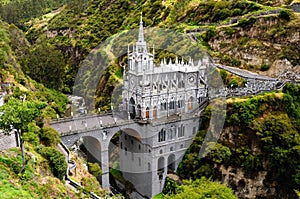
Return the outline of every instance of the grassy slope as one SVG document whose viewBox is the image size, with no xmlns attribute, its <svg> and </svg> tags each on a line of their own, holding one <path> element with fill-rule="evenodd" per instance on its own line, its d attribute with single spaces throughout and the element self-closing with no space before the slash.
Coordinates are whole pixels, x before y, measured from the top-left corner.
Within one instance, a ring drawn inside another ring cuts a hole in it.
<svg viewBox="0 0 300 199">
<path fill-rule="evenodd" d="M 13 148 L 8 151 L 2 151 L 0 155 L 0 185 L 1 198 L 5 198 L 9 199 L 14 198 L 54 198 L 79 198 L 77 195 L 65 186 L 64 186 L 63 182 L 52 176 L 47 162 L 44 158 L 29 147 L 27 150 L 26 156 L 28 160 L 27 162 L 26 171 L 22 174 L 18 174 L 22 167 L 21 163 L 22 163 L 21 153 L 18 148 Z"/>
</svg>

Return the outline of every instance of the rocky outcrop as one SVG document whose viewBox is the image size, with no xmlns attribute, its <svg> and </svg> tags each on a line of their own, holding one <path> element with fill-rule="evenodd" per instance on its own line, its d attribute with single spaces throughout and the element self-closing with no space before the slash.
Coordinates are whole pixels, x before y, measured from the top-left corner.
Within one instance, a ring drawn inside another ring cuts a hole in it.
<svg viewBox="0 0 300 199">
<path fill-rule="evenodd" d="M 269 15 L 271 16 L 258 17 L 255 22 L 250 28 L 246 28 L 239 26 L 227 26 L 218 28 L 217 34 L 209 41 L 210 47 L 214 50 L 220 52 L 222 62 L 223 59 L 223 64 L 232 65 L 228 60 L 239 60 L 239 67 L 275 77 L 284 76 L 285 73 L 294 72 L 299 73 L 300 69 L 299 60 L 300 49 L 299 45 L 300 41 L 300 29 L 294 21 L 289 22 L 283 21 L 276 15 Z M 270 69 L 265 72 L 261 72 L 260 68 L 262 64 L 267 64 Z M 227 60 L 223 58 L 227 55 Z"/>
<path fill-rule="evenodd" d="M 259 172 L 255 175 L 250 177 L 246 175 L 244 170 L 240 168 L 226 167 L 223 165 L 215 165 L 216 168 L 221 172 L 222 178 L 222 183 L 224 183 L 228 185 L 234 189 L 235 190 L 235 194 L 240 198 L 254 199 L 257 198 L 268 198 L 268 196 L 276 195 L 276 191 L 275 187 L 276 183 L 270 184 L 272 185 L 266 186 L 264 183 L 265 180 L 267 175 L 267 171 L 261 171 Z"/>
<path fill-rule="evenodd" d="M 52 38 L 58 36 L 69 36 L 67 37 L 72 38 L 75 33 L 75 30 L 67 29 L 63 29 L 65 30 L 47 30 L 47 38 Z"/>
</svg>

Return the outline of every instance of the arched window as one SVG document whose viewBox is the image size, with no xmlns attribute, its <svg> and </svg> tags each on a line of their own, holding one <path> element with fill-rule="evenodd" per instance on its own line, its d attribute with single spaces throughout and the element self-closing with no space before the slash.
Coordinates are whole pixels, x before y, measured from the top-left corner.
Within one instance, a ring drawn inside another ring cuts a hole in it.
<svg viewBox="0 0 300 199">
<path fill-rule="evenodd" d="M 192 110 L 193 108 L 193 102 L 194 100 L 192 96 L 191 96 L 188 101 L 188 110 Z"/>
<path fill-rule="evenodd" d="M 148 171 L 151 171 L 151 165 L 148 161 Z"/>
<path fill-rule="evenodd" d="M 129 103 L 129 111 L 131 119 L 134 119 L 136 115 L 135 106 L 135 102 L 133 98 L 131 96 Z"/>
<path fill-rule="evenodd" d="M 178 108 L 182 108 L 183 106 L 183 100 L 178 100 Z"/>
<path fill-rule="evenodd" d="M 185 128 L 183 125 L 183 124 L 179 126 L 178 129 L 178 137 L 183 137 L 184 136 L 184 132 Z"/>
<path fill-rule="evenodd" d="M 125 99 L 125 110 L 128 111 L 128 101 L 129 100 Z"/>
<path fill-rule="evenodd" d="M 164 98 L 161 103 L 161 110 L 163 111 L 167 110 L 167 104 Z"/>
<path fill-rule="evenodd" d="M 175 109 L 175 103 L 174 98 L 172 98 L 169 104 L 170 109 Z"/>
<path fill-rule="evenodd" d="M 161 130 L 158 135 L 158 142 L 161 142 L 166 140 L 166 130 L 165 129 L 161 129 Z"/>
<path fill-rule="evenodd" d="M 146 118 L 149 119 L 149 107 L 147 107 L 146 110 Z"/>
<path fill-rule="evenodd" d="M 137 115 L 138 113 L 137 117 L 139 118 L 143 117 L 142 116 L 141 106 L 139 105 L 137 105 L 137 112 L 138 110 Z"/>
<path fill-rule="evenodd" d="M 153 118 L 156 118 L 157 116 L 157 108 L 158 107 L 154 106 L 153 113 Z"/>
</svg>

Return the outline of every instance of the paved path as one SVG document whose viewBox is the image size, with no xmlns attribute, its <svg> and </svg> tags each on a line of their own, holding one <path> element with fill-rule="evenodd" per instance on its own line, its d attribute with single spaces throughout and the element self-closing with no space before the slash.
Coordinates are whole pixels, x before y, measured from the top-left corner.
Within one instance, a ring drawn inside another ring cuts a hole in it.
<svg viewBox="0 0 300 199">
<path fill-rule="evenodd" d="M 231 73 L 239 76 L 245 78 L 251 79 L 266 80 L 274 81 L 278 80 L 278 79 L 266 76 L 251 72 L 247 70 L 240 69 L 235 67 L 231 67 L 218 64 L 215 64 L 216 67 L 220 69 L 223 69 Z"/>
</svg>

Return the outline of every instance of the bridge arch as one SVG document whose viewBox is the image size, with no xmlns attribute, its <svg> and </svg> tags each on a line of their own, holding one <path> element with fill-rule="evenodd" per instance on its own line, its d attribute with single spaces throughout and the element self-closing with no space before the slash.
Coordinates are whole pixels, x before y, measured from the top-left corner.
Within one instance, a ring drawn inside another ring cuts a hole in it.
<svg viewBox="0 0 300 199">
<path fill-rule="evenodd" d="M 175 160 L 176 161 L 175 153 L 174 155 L 173 153 L 169 155 L 168 158 L 168 163 L 167 161 L 168 169 L 168 173 L 172 173 L 175 172 L 176 164 Z"/>
<path fill-rule="evenodd" d="M 82 142 L 83 144 L 87 151 L 88 151 L 89 155 L 93 156 L 94 159 L 100 162 L 101 162 L 101 143 L 96 137 L 90 136 L 83 136 L 82 138 L 81 136 Z"/>
<path fill-rule="evenodd" d="M 164 167 L 165 163 L 165 159 L 164 157 L 160 157 L 157 162 L 157 174 L 160 180 L 161 179 L 163 178 L 163 174 L 165 170 L 165 165 Z"/>
</svg>

